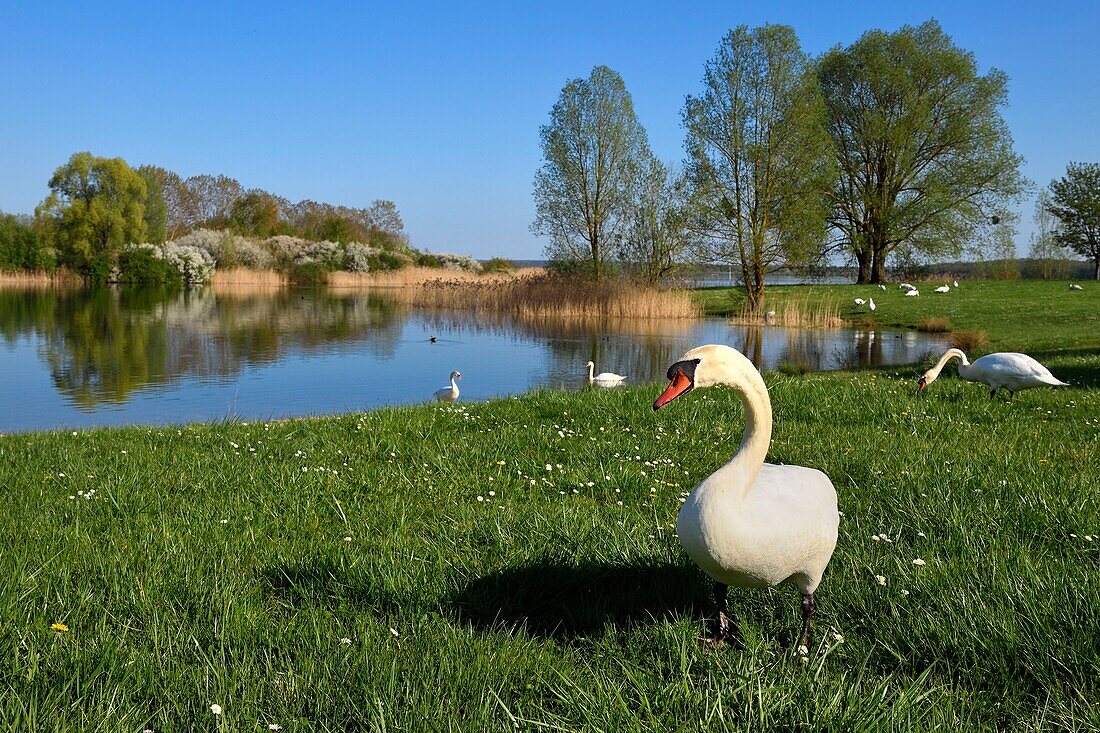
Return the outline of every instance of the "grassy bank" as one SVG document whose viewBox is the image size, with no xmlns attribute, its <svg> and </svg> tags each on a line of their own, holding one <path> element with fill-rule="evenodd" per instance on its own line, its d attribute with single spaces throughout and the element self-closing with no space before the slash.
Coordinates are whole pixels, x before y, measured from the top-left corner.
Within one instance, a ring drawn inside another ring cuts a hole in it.
<svg viewBox="0 0 1100 733">
<path fill-rule="evenodd" d="M 982 389 L 945 379 L 924 399 L 913 398 L 911 381 L 883 373 L 768 377 L 777 420 L 770 460 L 816 466 L 834 478 L 844 515 L 837 552 L 822 584 L 811 659 L 803 666 L 789 648 L 798 623 L 796 591 L 740 592 L 730 598 L 744 647 L 707 651 L 697 641 L 710 606 L 708 583 L 686 558 L 671 532 L 681 496 L 735 450 L 741 428 L 739 402 L 724 389 L 691 395 L 658 414 L 650 410 L 654 387 L 578 394 L 546 393 L 462 407 L 414 407 L 316 420 L 0 437 L 0 482 L 7 502 L 0 521 L 0 723 L 8 730 L 265 730 L 274 723 L 286 730 L 754 730 L 1095 730 L 1100 728 L 1100 606 L 1095 601 L 1100 542 L 1100 392 L 1077 389 L 1026 392 L 1011 403 L 989 400 Z"/>
<path fill-rule="evenodd" d="M 1073 353 L 1100 348 L 1100 283 L 1082 282 L 1083 291 L 1069 291 L 1067 281 L 1019 281 L 1015 282 L 965 281 L 945 295 L 933 291 L 940 283 L 919 283 L 920 297 L 906 297 L 897 284 L 889 284 L 884 292 L 876 286 L 828 285 L 771 287 L 767 291 L 766 309 L 782 310 L 788 301 L 833 303 L 841 318 L 849 324 L 888 327 L 915 328 L 925 320 L 935 318 L 948 319 L 952 330 L 986 331 L 989 341 L 986 351 L 1027 349 L 1032 353 Z M 741 310 L 744 300 L 740 289 L 713 288 L 694 291 L 694 296 L 708 315 L 733 315 Z M 854 303 L 855 298 L 874 299 L 877 307 L 875 312 Z"/>
</svg>

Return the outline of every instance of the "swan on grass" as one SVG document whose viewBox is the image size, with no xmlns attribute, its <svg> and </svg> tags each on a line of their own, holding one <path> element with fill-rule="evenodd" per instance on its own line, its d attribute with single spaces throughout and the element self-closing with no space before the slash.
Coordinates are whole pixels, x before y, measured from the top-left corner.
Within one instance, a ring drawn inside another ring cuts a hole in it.
<svg viewBox="0 0 1100 733">
<path fill-rule="evenodd" d="M 919 296 L 919 291 L 915 287 L 906 291 L 904 295 L 906 296 L 915 297 Z"/>
<path fill-rule="evenodd" d="M 860 298 L 855 298 L 853 302 L 857 305 L 864 305 L 866 301 L 864 299 Z"/>
<path fill-rule="evenodd" d="M 594 362 L 588 361 L 585 365 L 588 371 L 587 382 L 589 384 L 599 386 L 616 386 L 622 383 L 627 377 L 609 372 L 604 372 L 594 376 Z"/>
<path fill-rule="evenodd" d="M 949 285 L 945 285 L 935 288 L 935 292 L 941 293 L 945 293 L 950 292 L 951 288 Z"/>
<path fill-rule="evenodd" d="M 982 383 L 991 388 L 991 397 L 995 396 L 998 389 L 1003 388 L 1008 389 L 1010 400 L 1016 391 L 1043 386 L 1070 386 L 1053 376 L 1049 370 L 1035 359 L 1025 354 L 1004 352 L 994 353 L 978 358 L 971 365 L 964 352 L 956 348 L 951 348 L 944 353 L 935 366 L 924 373 L 918 380 L 918 394 L 937 378 L 947 362 L 953 358 L 960 359 L 958 374 L 966 381 Z"/>
<path fill-rule="evenodd" d="M 455 380 L 462 380 L 461 373 L 456 370 L 451 372 L 450 377 L 450 386 L 438 390 L 434 392 L 434 397 L 437 402 L 454 402 L 459 398 L 460 392 Z"/>
<path fill-rule="evenodd" d="M 1083 290 L 1083 287 L 1079 285 L 1071 283 L 1068 289 L 1078 291 Z"/>
<path fill-rule="evenodd" d="M 876 310 L 876 305 L 873 299 L 874 298 L 870 298 L 868 302 L 868 306 L 869 310 L 874 311 Z"/>
<path fill-rule="evenodd" d="M 713 579 L 718 616 L 712 640 L 715 644 L 733 637 L 725 607 L 727 587 L 764 588 L 791 581 L 801 592 L 802 627 L 799 644 L 808 648 L 810 623 L 815 608 L 814 595 L 837 542 L 839 519 L 836 492 L 828 476 L 814 469 L 789 465 L 772 465 L 764 462 L 771 441 L 772 413 L 767 388 L 755 366 L 739 352 L 725 345 L 706 345 L 691 350 L 668 368 L 669 385 L 653 404 L 654 411 L 694 389 L 726 384 L 741 394 L 746 422 L 740 447 L 732 459 L 700 483 L 687 498 L 677 517 L 677 534 L 688 555 Z"/>
</svg>

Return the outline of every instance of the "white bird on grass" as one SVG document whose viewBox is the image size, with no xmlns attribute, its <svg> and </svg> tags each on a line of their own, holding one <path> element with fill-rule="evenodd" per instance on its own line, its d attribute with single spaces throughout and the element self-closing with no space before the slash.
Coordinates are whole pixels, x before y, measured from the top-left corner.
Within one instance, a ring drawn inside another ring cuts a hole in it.
<svg viewBox="0 0 1100 733">
<path fill-rule="evenodd" d="M 908 290 L 905 294 L 905 296 L 919 296 L 919 291 L 915 288 Z"/>
<path fill-rule="evenodd" d="M 900 283 L 899 288 L 911 290 L 915 289 L 915 286 L 912 285 L 908 283 Z"/>
<path fill-rule="evenodd" d="M 876 310 L 876 305 L 873 299 L 874 298 L 870 298 L 868 304 L 869 310 L 874 311 Z"/>
<path fill-rule="evenodd" d="M 588 371 L 588 375 L 587 380 L 588 384 L 604 387 L 616 386 L 621 384 L 627 377 L 613 373 L 605 372 L 594 376 L 594 362 L 588 361 L 585 365 Z"/>
<path fill-rule="evenodd" d="M 1083 290 L 1083 287 L 1079 285 L 1071 283 L 1069 286 L 1069 289 L 1078 291 Z"/>
<path fill-rule="evenodd" d="M 711 642 L 716 644 L 733 638 L 725 608 L 728 586 L 762 589 L 790 581 L 801 591 L 802 627 L 799 644 L 808 648 L 811 617 L 815 611 L 814 594 L 837 543 L 839 517 L 836 492 L 829 478 L 819 470 L 791 465 L 765 464 L 772 433 L 772 410 L 766 385 L 753 364 L 736 350 L 724 345 L 707 345 L 690 350 L 666 371 L 670 383 L 654 403 L 654 411 L 695 388 L 726 385 L 740 393 L 746 422 L 740 447 L 732 459 L 700 483 L 687 498 L 677 517 L 677 536 L 689 556 L 713 579 L 718 616 Z"/>
<path fill-rule="evenodd" d="M 437 402 L 454 402 L 459 398 L 460 392 L 455 380 L 462 380 L 461 373 L 456 370 L 451 372 L 450 377 L 450 386 L 438 390 L 434 392 L 434 397 Z"/>
<path fill-rule="evenodd" d="M 959 358 L 958 375 L 967 381 L 985 384 L 991 388 L 991 397 L 995 396 L 998 389 L 1003 388 L 1008 390 L 1010 400 L 1016 391 L 1043 386 L 1070 386 L 1053 376 L 1049 370 L 1035 359 L 1025 354 L 1005 352 L 994 353 L 979 358 L 971 365 L 963 351 L 952 347 L 946 351 L 934 367 L 925 372 L 918 380 L 918 393 L 923 390 L 936 379 L 948 361 L 953 358 Z"/>
<path fill-rule="evenodd" d="M 879 288 L 884 291 L 886 290 L 886 286 L 883 284 L 879 284 Z"/>
<path fill-rule="evenodd" d="M 866 301 L 864 299 L 860 298 L 855 298 L 853 302 L 857 305 L 864 305 Z"/>
<path fill-rule="evenodd" d="M 959 284 L 957 280 L 953 281 L 953 286 L 956 288 L 960 287 L 959 286 Z"/>
<path fill-rule="evenodd" d="M 950 292 L 951 288 L 946 285 L 945 285 L 935 288 L 935 292 L 941 293 L 945 293 Z"/>
</svg>

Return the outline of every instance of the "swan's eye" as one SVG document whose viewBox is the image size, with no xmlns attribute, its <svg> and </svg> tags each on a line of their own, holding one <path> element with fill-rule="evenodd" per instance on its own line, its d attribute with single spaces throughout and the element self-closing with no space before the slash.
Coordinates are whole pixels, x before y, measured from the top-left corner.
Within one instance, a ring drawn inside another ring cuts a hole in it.
<svg viewBox="0 0 1100 733">
<path fill-rule="evenodd" d="M 694 359 L 676 362 L 669 367 L 666 374 L 666 378 L 670 381 L 674 380 L 677 371 L 682 372 L 693 384 L 695 377 L 695 370 L 701 359 Z"/>
</svg>

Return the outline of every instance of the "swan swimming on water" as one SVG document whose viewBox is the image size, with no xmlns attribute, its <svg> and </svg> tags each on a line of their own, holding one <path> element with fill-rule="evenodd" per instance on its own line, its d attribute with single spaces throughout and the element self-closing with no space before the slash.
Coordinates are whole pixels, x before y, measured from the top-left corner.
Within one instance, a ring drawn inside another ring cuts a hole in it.
<svg viewBox="0 0 1100 733">
<path fill-rule="evenodd" d="M 654 411 L 694 389 L 725 384 L 740 393 L 746 423 L 739 449 L 730 461 L 702 481 L 687 498 L 677 517 L 677 534 L 687 554 L 713 579 L 718 615 L 712 643 L 731 640 L 732 634 L 725 606 L 728 587 L 765 588 L 791 581 L 801 592 L 802 627 L 799 645 L 808 648 L 810 624 L 815 608 L 814 595 L 837 542 L 839 519 L 836 492 L 829 478 L 819 470 L 791 465 L 772 465 L 764 462 L 771 442 L 772 412 L 767 388 L 757 369 L 743 354 L 725 345 L 707 345 L 690 350 L 667 370 L 670 383 L 653 404 Z"/>
</svg>

